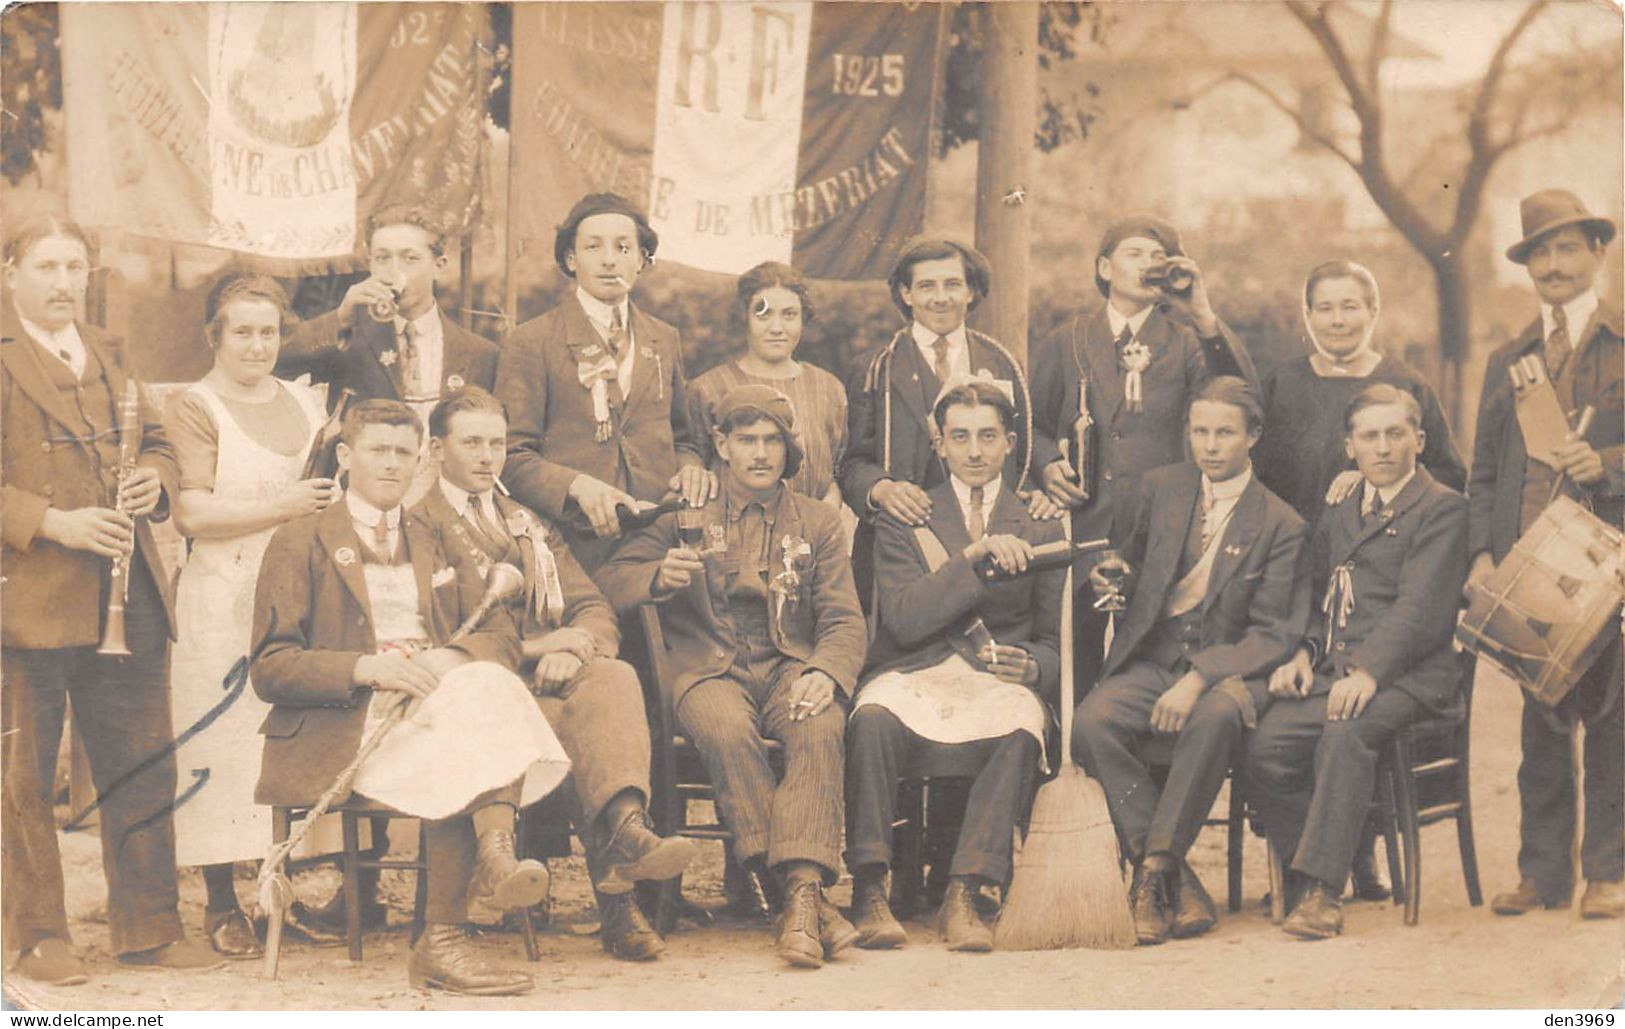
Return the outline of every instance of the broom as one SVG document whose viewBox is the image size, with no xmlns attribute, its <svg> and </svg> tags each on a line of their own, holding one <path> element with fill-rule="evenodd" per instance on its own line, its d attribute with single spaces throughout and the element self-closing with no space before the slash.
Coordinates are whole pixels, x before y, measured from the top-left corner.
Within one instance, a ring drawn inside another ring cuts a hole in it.
<svg viewBox="0 0 1625 1029">
<path fill-rule="evenodd" d="M 1121 870 L 1117 838 L 1102 787 L 1073 763 L 1071 747 L 1074 700 L 1073 567 L 1067 566 L 1060 618 L 1061 764 L 1056 778 L 1037 789 L 1025 842 L 1015 857 L 1013 881 L 995 929 L 995 946 L 1001 950 L 1035 950 L 1086 947 L 1101 949 L 1127 949 L 1136 946 L 1136 937 Z M 1062 521 L 1066 539 L 1071 540 L 1070 514 Z"/>
</svg>

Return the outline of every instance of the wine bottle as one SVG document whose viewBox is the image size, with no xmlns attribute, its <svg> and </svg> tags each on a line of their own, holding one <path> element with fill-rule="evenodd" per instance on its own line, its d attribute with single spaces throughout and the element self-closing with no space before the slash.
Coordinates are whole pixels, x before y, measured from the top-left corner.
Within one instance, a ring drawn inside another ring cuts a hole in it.
<svg viewBox="0 0 1625 1029">
<path fill-rule="evenodd" d="M 977 561 L 975 566 L 978 576 L 987 581 L 1001 581 L 1016 578 L 1022 575 L 1064 567 L 1080 556 L 1106 551 L 1112 547 L 1109 539 L 1102 539 L 1075 542 L 1060 540 L 1034 547 L 1025 572 L 1018 573 L 1002 568 L 993 561 L 992 555 L 986 555 Z"/>
</svg>

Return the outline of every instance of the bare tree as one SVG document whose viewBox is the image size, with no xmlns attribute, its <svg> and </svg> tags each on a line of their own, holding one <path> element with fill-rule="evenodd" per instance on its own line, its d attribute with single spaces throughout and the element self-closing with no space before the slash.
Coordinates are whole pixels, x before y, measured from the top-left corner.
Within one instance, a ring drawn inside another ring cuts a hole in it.
<svg viewBox="0 0 1625 1029">
<path fill-rule="evenodd" d="M 1240 81 L 1254 88 L 1296 123 L 1303 135 L 1347 164 L 1361 180 L 1374 203 L 1429 265 L 1436 286 L 1438 339 L 1446 370 L 1443 394 L 1452 422 L 1460 425 L 1461 373 L 1471 338 L 1469 287 L 1464 261 L 1467 241 L 1479 217 L 1489 176 L 1501 158 L 1518 146 L 1561 131 L 1572 117 L 1571 100 L 1611 82 L 1620 70 L 1620 54 L 1616 46 L 1611 62 L 1583 61 L 1551 62 L 1536 75 L 1518 75 L 1510 60 L 1516 46 L 1551 1 L 1532 0 L 1496 46 L 1480 79 L 1464 93 L 1463 124 L 1442 126 L 1411 171 L 1396 175 L 1389 140 L 1392 116 L 1379 85 L 1382 65 L 1391 55 L 1394 0 L 1384 0 L 1374 21 L 1354 16 L 1341 1 L 1288 0 L 1287 9 L 1314 40 L 1334 74 L 1357 124 L 1352 140 L 1330 128 L 1302 98 L 1293 101 L 1253 75 L 1234 71 L 1223 81 Z M 1437 160 L 1440 149 L 1461 151 L 1460 169 L 1444 177 L 1418 174 Z M 1363 34 L 1364 53 L 1355 52 Z"/>
</svg>

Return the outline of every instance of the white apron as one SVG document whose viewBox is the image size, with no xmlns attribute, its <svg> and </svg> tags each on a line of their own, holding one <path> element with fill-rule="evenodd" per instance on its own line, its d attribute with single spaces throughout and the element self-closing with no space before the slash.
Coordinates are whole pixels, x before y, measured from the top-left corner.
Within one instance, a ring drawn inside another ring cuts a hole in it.
<svg viewBox="0 0 1625 1029">
<path fill-rule="evenodd" d="M 176 597 L 178 638 L 171 657 L 171 703 L 178 776 L 174 816 L 177 866 L 186 867 L 262 858 L 271 840 L 270 809 L 254 802 L 254 790 L 260 773 L 263 745 L 258 729 L 270 708 L 254 694 L 245 670 L 232 677 L 233 667 L 246 658 L 251 640 L 255 587 L 263 555 L 275 526 L 237 537 L 194 540 L 178 579 Z M 262 446 L 243 431 L 214 391 L 202 382 L 188 388 L 207 404 L 219 429 L 214 495 L 266 503 L 300 476 L 310 441 L 288 457 Z M 326 418 L 317 396 L 297 384 L 284 383 L 306 415 L 310 440 Z"/>
<path fill-rule="evenodd" d="M 437 688 L 389 732 L 377 750 L 363 762 L 353 785 L 356 793 L 410 815 L 428 819 L 442 819 L 457 814 L 481 794 L 521 779 L 521 807 L 536 802 L 560 784 L 569 771 L 569 759 L 525 684 L 514 673 L 494 662 L 473 662 L 455 668 L 443 676 Z M 399 696 L 375 692 L 361 739 L 367 739 Z"/>
<path fill-rule="evenodd" d="M 853 708 L 853 714 L 867 705 L 879 706 L 895 715 L 905 726 L 925 739 L 944 744 L 956 744 L 1001 737 L 1016 731 L 1026 731 L 1040 743 L 1042 764 L 1047 770 L 1047 758 L 1043 754 L 1046 712 L 1032 690 L 976 669 L 956 652 L 938 664 L 918 670 L 885 672 L 863 687 Z"/>
</svg>

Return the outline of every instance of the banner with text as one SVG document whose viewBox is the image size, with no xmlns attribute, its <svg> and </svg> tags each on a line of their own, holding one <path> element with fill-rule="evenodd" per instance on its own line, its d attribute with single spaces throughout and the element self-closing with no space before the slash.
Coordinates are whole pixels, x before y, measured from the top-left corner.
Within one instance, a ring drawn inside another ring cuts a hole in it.
<svg viewBox="0 0 1625 1029">
<path fill-rule="evenodd" d="M 479 198 L 479 158 L 486 76 L 478 51 L 487 31 L 483 8 L 466 4 L 213 3 L 205 4 L 67 4 L 62 9 L 65 110 L 67 116 L 70 208 L 77 221 L 176 242 L 204 244 L 234 250 L 282 269 L 353 264 L 366 217 L 383 202 L 417 202 L 435 209 L 454 230 L 471 226 Z"/>
<path fill-rule="evenodd" d="M 789 262 L 816 278 L 881 279 L 905 238 L 919 231 L 923 219 L 940 19 L 937 5 L 788 2 L 741 4 L 712 1 L 675 3 L 515 4 L 510 225 L 522 253 L 538 260 L 551 253 L 554 228 L 574 201 L 587 192 L 611 190 L 645 204 L 661 240 L 659 257 L 710 270 L 737 273 L 767 259 Z"/>
</svg>

